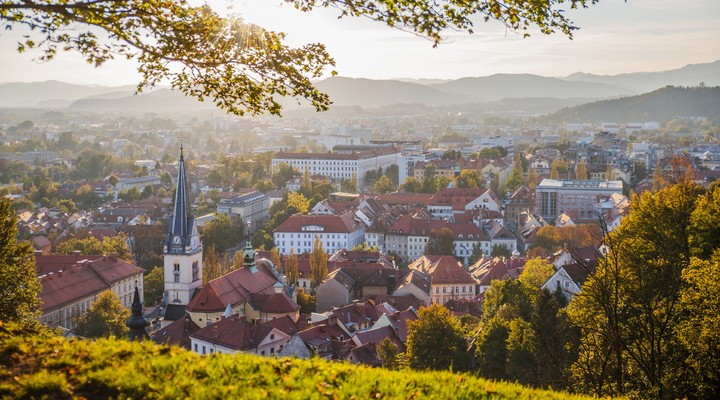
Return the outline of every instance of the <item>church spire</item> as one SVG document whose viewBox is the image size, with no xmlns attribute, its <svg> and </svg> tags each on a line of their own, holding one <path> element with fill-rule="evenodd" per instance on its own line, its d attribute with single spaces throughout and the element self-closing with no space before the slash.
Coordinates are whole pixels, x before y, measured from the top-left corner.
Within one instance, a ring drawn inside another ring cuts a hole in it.
<svg viewBox="0 0 720 400">
<path fill-rule="evenodd" d="M 148 321 L 143 317 L 143 306 L 140 300 L 139 290 L 136 284 L 134 295 L 134 299 L 131 307 L 132 313 L 126 324 L 130 329 L 129 335 L 129 339 L 133 341 L 148 339 L 147 331 L 145 330 L 148 325 Z"/>
<path fill-rule="evenodd" d="M 167 243 L 167 248 L 170 249 L 183 249 L 190 244 L 190 238 L 192 234 L 193 219 L 186 173 L 184 159 L 184 149 L 181 144 L 180 151 L 179 168 L 173 212 L 168 228 Z"/>
</svg>

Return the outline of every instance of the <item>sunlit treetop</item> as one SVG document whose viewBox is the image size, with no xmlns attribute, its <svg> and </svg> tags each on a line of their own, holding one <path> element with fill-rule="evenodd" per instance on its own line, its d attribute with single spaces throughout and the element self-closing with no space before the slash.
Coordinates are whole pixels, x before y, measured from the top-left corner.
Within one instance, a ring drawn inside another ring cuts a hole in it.
<svg viewBox="0 0 720 400">
<path fill-rule="evenodd" d="M 22 26 L 31 30 L 17 46 L 20 53 L 32 47 L 41 50 L 40 61 L 51 61 L 59 50 L 80 52 L 88 63 L 97 66 L 117 57 L 138 60 L 141 79 L 137 87 L 138 92 L 168 81 L 172 88 L 203 101 L 211 101 L 220 108 L 237 115 L 269 113 L 279 115 L 282 109 L 280 98 L 287 97 L 306 100 L 318 111 L 327 110 L 331 102 L 327 95 L 318 91 L 311 83 L 311 79 L 321 77 L 335 64 L 323 45 L 316 43 L 294 49 L 284 44 L 285 34 L 266 30 L 234 16 L 222 17 L 207 5 L 196 7 L 186 1 L 80 0 L 0 0 L 0 25 L 6 31 Z M 576 27 L 563 15 L 563 8 L 585 7 L 599 0 L 466 0 L 429 1 L 385 0 L 369 1 L 345 0 L 284 0 L 303 12 L 320 7 L 337 7 L 341 16 L 365 17 L 428 38 L 435 46 L 441 42 L 445 30 L 460 30 L 472 33 L 473 21 L 481 18 L 498 20 L 511 30 L 520 31 L 527 36 L 534 27 L 547 34 L 559 31 L 571 37 Z"/>
</svg>

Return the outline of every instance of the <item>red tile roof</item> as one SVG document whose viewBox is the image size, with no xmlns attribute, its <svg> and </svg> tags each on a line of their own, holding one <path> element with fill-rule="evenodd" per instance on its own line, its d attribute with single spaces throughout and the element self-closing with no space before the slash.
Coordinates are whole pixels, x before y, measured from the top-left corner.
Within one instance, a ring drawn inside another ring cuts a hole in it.
<svg viewBox="0 0 720 400">
<path fill-rule="evenodd" d="M 441 256 L 438 260 L 431 265 L 428 272 L 431 277 L 433 285 L 440 284 L 475 284 L 476 282 L 472 277 L 453 256 Z"/>
<path fill-rule="evenodd" d="M 190 340 L 189 335 L 199 330 L 201 328 L 194 323 L 190 317 L 186 315 L 182 318 L 176 320 L 170 324 L 154 333 L 152 337 L 158 344 L 174 345 L 190 350 Z"/>
<path fill-rule="evenodd" d="M 46 313 L 61 307 L 98 294 L 111 288 L 114 283 L 143 273 L 143 269 L 119 259 L 115 256 L 100 256 L 96 259 L 82 262 L 64 264 L 64 268 L 38 276 L 42 285 L 42 290 L 39 296 L 42 301 L 42 312 Z M 37 259 L 46 257 L 67 257 L 75 261 L 77 256 L 37 256 Z M 58 263 L 54 267 L 60 266 L 60 261 L 55 258 Z"/>
<path fill-rule="evenodd" d="M 428 204 L 430 200 L 433 196 L 432 194 L 420 194 L 406 193 L 396 192 L 394 193 L 373 195 L 383 201 L 389 205 L 420 205 L 424 206 Z"/>
<path fill-rule="evenodd" d="M 489 191 L 489 189 L 483 188 L 442 188 L 434 195 L 433 195 L 428 204 L 434 206 L 450 206 L 455 210 L 463 210 L 467 204 L 476 199 L 480 196 Z"/>
<path fill-rule="evenodd" d="M 284 293 L 274 293 L 270 294 L 262 293 L 250 294 L 250 300 L 249 302 L 256 311 L 273 314 L 292 313 L 300 309 L 299 305 Z"/>
<path fill-rule="evenodd" d="M 271 272 L 268 261 L 262 259 L 256 262 L 257 270 L 255 274 L 246 268 L 240 268 L 229 273 L 206 284 L 187 306 L 188 312 L 222 312 L 230 303 L 233 307 L 241 303 L 248 302 L 252 293 L 274 295 L 274 285 L 278 281 L 276 276 Z"/>
<path fill-rule="evenodd" d="M 254 349 L 275 329 L 270 325 L 256 324 L 247 321 L 244 317 L 232 316 L 220 320 L 191 334 L 190 337 L 216 344 L 232 349 L 242 351 L 246 351 Z"/>
<path fill-rule="evenodd" d="M 273 327 L 287 334 L 292 336 L 299 332 L 298 326 L 293 319 L 288 316 L 281 317 L 270 320 L 263 322 L 264 325 L 268 325 Z"/>
<path fill-rule="evenodd" d="M 393 328 L 390 326 L 384 326 L 379 328 L 361 331 L 357 332 L 354 340 L 359 341 L 361 345 L 373 344 L 378 345 L 384 338 L 389 338 L 392 342 L 396 344 L 400 352 L 405 352 L 405 344 L 400 339 Z"/>
</svg>

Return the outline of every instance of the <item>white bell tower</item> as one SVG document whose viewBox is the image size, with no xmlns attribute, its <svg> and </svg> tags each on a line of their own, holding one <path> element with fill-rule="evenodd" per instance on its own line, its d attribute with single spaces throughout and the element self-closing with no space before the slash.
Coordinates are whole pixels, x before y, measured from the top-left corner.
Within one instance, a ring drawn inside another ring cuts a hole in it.
<svg viewBox="0 0 720 400">
<path fill-rule="evenodd" d="M 171 308 L 183 307 L 189 303 L 196 289 L 202 286 L 202 247 L 195 219 L 192 213 L 184 162 L 183 146 L 181 144 L 180 149 L 179 169 L 173 214 L 170 219 L 164 246 L 164 288 L 166 311 L 166 318 Z"/>
</svg>

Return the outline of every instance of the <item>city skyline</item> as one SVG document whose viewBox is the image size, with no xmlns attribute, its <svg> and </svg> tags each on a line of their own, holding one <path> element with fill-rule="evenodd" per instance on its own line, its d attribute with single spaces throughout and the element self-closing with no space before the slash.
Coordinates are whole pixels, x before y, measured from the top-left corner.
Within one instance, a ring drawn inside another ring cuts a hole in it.
<svg viewBox="0 0 720 400">
<path fill-rule="evenodd" d="M 499 22 L 477 23 L 473 36 L 463 32 L 448 32 L 445 41 L 436 48 L 426 39 L 365 19 L 351 18 L 337 19 L 339 11 L 331 8 L 302 13 L 279 1 L 270 2 L 257 0 L 234 1 L 220 0 L 209 2 L 216 11 L 238 13 L 246 20 L 269 29 L 287 33 L 287 43 L 296 46 L 312 42 L 325 43 L 337 63 L 335 70 L 341 76 L 377 79 L 409 78 L 454 79 L 470 76 L 485 76 L 500 73 L 527 73 L 545 76 L 565 76 L 577 72 L 611 75 L 629 72 L 647 72 L 674 69 L 690 64 L 712 62 L 720 58 L 720 26 L 714 22 L 720 14 L 720 3 L 694 0 L 603 2 L 581 10 L 573 10 L 567 14 L 580 29 L 576 31 L 574 41 L 559 33 L 548 36 L 536 32 L 529 38 L 522 38 L 522 34 L 506 31 Z M 19 29 L 0 34 L 0 54 L 4 55 L 0 68 L 1 82 L 59 80 L 74 83 L 113 85 L 136 84 L 139 80 L 135 63 L 122 60 L 112 61 L 99 68 L 86 65 L 78 53 L 61 53 L 52 62 L 40 63 L 31 60 L 36 53 L 17 54 L 17 41 L 25 32 Z"/>
</svg>

